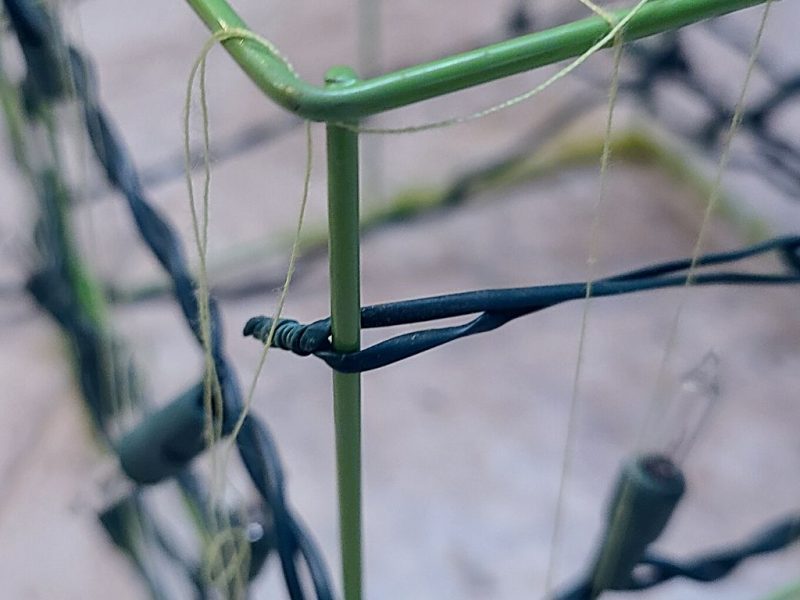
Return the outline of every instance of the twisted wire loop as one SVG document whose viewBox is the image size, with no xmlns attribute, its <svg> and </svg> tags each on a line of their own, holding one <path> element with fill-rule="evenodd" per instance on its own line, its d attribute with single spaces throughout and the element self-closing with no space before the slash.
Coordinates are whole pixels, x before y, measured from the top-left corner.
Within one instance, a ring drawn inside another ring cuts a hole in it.
<svg viewBox="0 0 800 600">
<path fill-rule="evenodd" d="M 380 368 L 464 337 L 494 330 L 515 319 L 569 301 L 585 297 L 587 282 L 515 288 L 480 290 L 366 306 L 361 308 L 361 326 L 366 329 L 410 324 L 480 313 L 476 318 L 462 325 L 417 331 L 396 336 L 359 351 L 347 353 L 333 351 L 330 339 L 331 325 L 329 317 L 306 325 L 291 319 L 278 320 L 273 346 L 304 356 L 313 354 L 340 372 L 361 372 Z M 784 259 L 790 271 L 784 273 L 757 273 L 722 271 L 702 272 L 690 275 L 691 258 L 651 265 L 592 282 L 592 297 L 605 297 L 680 286 L 690 285 L 776 285 L 800 283 L 800 236 L 782 236 L 742 249 L 727 252 L 708 254 L 699 258 L 697 266 L 706 267 L 741 261 L 759 255 L 775 253 Z M 249 319 L 242 333 L 266 343 L 273 320 L 265 315 Z"/>
<path fill-rule="evenodd" d="M 330 340 L 331 330 L 330 320 L 326 319 L 309 324 L 304 325 L 295 320 L 286 318 L 280 318 L 274 332 L 272 343 L 273 347 L 289 351 L 300 356 L 306 356 L 324 350 L 333 348 Z M 243 335 L 253 337 L 266 343 L 273 325 L 273 318 L 264 316 L 250 318 L 243 329 Z"/>
<path fill-rule="evenodd" d="M 170 278 L 174 298 L 180 307 L 185 321 L 199 344 L 200 340 L 199 313 L 194 281 L 180 241 L 173 229 L 148 200 L 130 154 L 100 102 L 98 86 L 90 60 L 77 49 L 62 40 L 57 23 L 47 12 L 46 5 L 34 0 L 4 0 L 6 11 L 28 66 L 23 92 L 27 109 L 72 92 L 82 109 L 85 128 L 97 159 L 111 185 L 124 196 L 141 238 Z M 260 540 L 251 544 L 254 556 L 249 575 L 253 578 L 272 550 L 277 551 L 290 599 L 307 598 L 298 569 L 302 561 L 310 574 L 315 597 L 326 600 L 333 597 L 329 574 L 316 544 L 288 505 L 282 468 L 275 443 L 268 428 L 252 414 L 247 416 L 236 444 L 251 481 L 261 497 L 266 533 Z M 223 433 L 230 433 L 242 410 L 243 401 L 236 375 L 224 352 L 224 336 L 218 305 L 211 298 L 210 309 L 212 355 L 224 402 Z M 68 294 L 58 292 L 69 283 L 46 276 L 47 272 L 34 274 L 28 286 L 43 308 L 65 327 L 79 349 L 90 327 L 72 304 L 63 300 Z M 137 556 L 132 541 L 115 528 L 114 510 L 135 510 L 140 518 L 151 520 L 142 502 L 124 500 L 104 513 L 102 521 L 115 542 L 133 557 Z M 185 467 L 175 475 L 182 489 L 203 505 L 206 495 L 200 480 Z M 98 352 L 79 354 L 81 379 L 101 374 L 105 365 Z M 196 585 L 198 597 L 205 597 L 211 592 L 202 586 L 196 566 L 182 560 L 187 578 Z M 96 424 L 114 450 L 108 420 L 96 419 Z M 141 570 L 155 598 L 161 596 L 153 576 Z M 170 546 L 164 533 L 156 529 L 156 538 L 161 540 L 162 549 Z M 86 401 L 102 403 L 98 392 Z M 84 392 L 94 389 L 83 384 Z M 273 542 L 265 548 L 264 539 Z"/>
<path fill-rule="evenodd" d="M 703 583 L 711 583 L 726 577 L 746 560 L 783 550 L 800 541 L 800 513 L 787 517 L 764 527 L 740 544 L 730 546 L 724 549 L 710 552 L 698 557 L 687 560 L 671 560 L 653 553 L 647 553 L 632 574 L 627 586 L 613 589 L 617 591 L 639 591 L 651 588 L 676 578 L 683 578 Z M 588 578 L 577 584 L 571 589 L 555 596 L 554 600 L 588 600 L 592 597 L 592 581 Z"/>
</svg>

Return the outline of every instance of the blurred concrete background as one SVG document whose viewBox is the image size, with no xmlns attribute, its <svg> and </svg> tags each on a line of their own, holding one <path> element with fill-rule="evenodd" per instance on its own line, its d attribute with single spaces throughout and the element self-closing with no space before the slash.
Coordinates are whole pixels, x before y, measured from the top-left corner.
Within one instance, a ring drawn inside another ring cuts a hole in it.
<svg viewBox="0 0 800 600">
<path fill-rule="evenodd" d="M 540 598 L 547 564 L 583 306 L 573 303 L 526 318 L 493 333 L 453 344 L 364 377 L 366 588 L 368 598 Z M 145 598 L 144 589 L 98 527 L 89 502 L 101 456 L 91 441 L 57 330 L 18 289 L 24 280 L 32 217 L 26 191 L 4 145 L 0 157 L 2 303 L 0 307 L 0 369 L 6 392 L 0 396 L 0 571 L 6 598 Z M 800 497 L 800 403 L 800 330 L 796 289 L 697 289 L 687 297 L 671 367 L 676 374 L 694 366 L 710 348 L 720 355 L 723 401 L 686 466 L 690 491 L 659 547 L 682 558 L 743 538 L 760 525 L 797 508 Z M 559 168 L 535 179 L 490 188 L 457 208 L 381 229 L 364 238 L 363 295 L 365 303 L 472 289 L 583 280 L 598 186 L 597 165 Z M 248 317 L 273 310 L 286 252 L 258 255 L 263 245 L 293 228 L 303 177 L 303 137 L 218 50 L 210 61 L 211 144 L 224 145 L 247 131 L 278 123 L 287 133 L 214 164 L 210 262 L 225 265 L 245 257 L 219 277 L 230 352 L 245 385 L 253 375 L 260 348 L 237 334 Z M 97 63 L 104 102 L 151 182 L 148 192 L 191 246 L 188 204 L 180 167 L 181 113 L 188 70 L 208 35 L 185 3 L 148 0 L 135 3 L 87 1 L 63 6 L 64 23 Z M 589 317 L 573 464 L 566 495 L 564 542 L 557 558 L 557 582 L 564 584 L 580 574 L 591 555 L 617 465 L 633 448 L 681 293 L 670 291 L 593 302 Z M 257 389 L 255 407 L 275 431 L 288 472 L 290 498 L 319 541 L 338 580 L 330 373 L 321 362 L 274 352 Z M 560 105 L 587 88 L 578 76 L 513 109 L 458 128 L 364 141 L 370 155 L 383 157 L 384 176 L 364 201 L 374 208 L 404 191 L 434 189 L 516 145 L 522 132 L 548 120 Z M 607 273 L 691 254 L 705 201 L 694 186 L 654 164 L 614 161 L 601 226 L 598 273 Z M 501 39 L 512 2 L 383 0 L 381 61 L 388 70 Z M 356 2 L 269 2 L 248 0 L 235 3 L 252 28 L 277 43 L 304 77 L 317 82 L 330 64 L 357 63 Z M 116 305 L 114 315 L 157 402 L 165 401 L 194 381 L 203 361 L 167 298 Z M 128 290 L 163 281 L 154 262 L 143 249 L 121 202 L 103 187 L 99 173 L 90 171 L 83 187 L 91 198 L 75 215 L 91 260 L 102 280 Z M 749 562 L 719 585 L 673 582 L 647 594 L 647 598 L 761 598 L 800 574 L 799 549 Z M 773 232 L 799 231 L 798 199 L 785 197 L 752 175 L 732 172 L 725 180 L 726 200 Z M 474 111 L 529 89 L 545 77 L 538 71 L 377 118 L 383 124 L 417 123 Z M 320 256 L 303 261 L 284 314 L 303 321 L 328 314 L 327 265 Z M 694 56 L 706 66 L 710 81 L 736 95 L 745 61 L 696 28 L 691 35 Z M 800 66 L 794 31 L 800 19 L 800 4 L 787 0 L 775 4 L 765 46 L 787 72 Z M 315 160 L 308 220 L 310 226 L 324 222 L 324 140 L 321 126 L 314 126 Z M 705 246 L 712 251 L 746 243 L 742 228 L 726 218 L 715 216 Z M 640 126 L 649 119 L 622 101 L 618 128 Z M 761 9 L 750 9 L 726 22 L 753 34 Z M 572 135 L 601 131 L 603 107 L 587 115 Z M 253 597 L 279 597 L 274 563 Z M 559 19 L 564 2 L 535 2 L 542 19 Z M 582 72 L 606 79 L 610 66 L 607 56 L 591 61 Z M 701 173 L 711 174 L 717 156 L 687 155 Z M 797 132 L 800 111 L 796 105 L 783 115 L 788 129 Z M 250 280 L 268 282 L 247 292 L 233 292 Z"/>
</svg>

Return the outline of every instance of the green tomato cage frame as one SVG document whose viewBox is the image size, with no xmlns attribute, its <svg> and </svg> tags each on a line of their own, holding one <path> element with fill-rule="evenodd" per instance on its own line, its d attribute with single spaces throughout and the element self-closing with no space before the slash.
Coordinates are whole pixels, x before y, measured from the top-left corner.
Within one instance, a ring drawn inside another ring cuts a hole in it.
<svg viewBox="0 0 800 600">
<path fill-rule="evenodd" d="M 335 351 L 352 352 L 360 348 L 359 213 L 359 166 L 357 122 L 366 117 L 451 93 L 581 55 L 611 32 L 609 21 L 596 16 L 364 80 L 348 67 L 333 67 L 327 73 L 324 86 L 316 86 L 298 77 L 286 64 L 254 40 L 239 37 L 224 39 L 224 32 L 248 27 L 226 0 L 186 0 L 212 32 L 223 37 L 222 46 L 270 100 L 302 118 L 327 123 L 328 211 L 332 344 Z M 333 371 L 333 383 L 339 511 L 344 599 L 357 600 L 362 597 L 361 486 L 361 395 L 359 374 Z M 626 41 L 639 39 L 764 3 L 766 0 L 654 0 L 644 5 L 626 24 L 620 35 Z M 632 10 L 628 9 L 610 13 L 611 22 L 624 20 Z"/>
</svg>

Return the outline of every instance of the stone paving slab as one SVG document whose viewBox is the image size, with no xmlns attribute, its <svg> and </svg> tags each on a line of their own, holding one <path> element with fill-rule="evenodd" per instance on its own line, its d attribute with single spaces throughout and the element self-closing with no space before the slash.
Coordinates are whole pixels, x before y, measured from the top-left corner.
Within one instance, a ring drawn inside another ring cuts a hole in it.
<svg viewBox="0 0 800 600">
<path fill-rule="evenodd" d="M 581 305 L 573 303 L 364 376 L 367 581 L 369 598 L 539 598 L 547 562 L 566 419 L 578 342 Z M 108 598 L 146 597 L 126 562 L 110 548 L 86 504 L 100 458 L 89 437 L 55 327 L 14 295 L 2 298 L 0 363 L 7 392 L 0 399 L 0 570 L 7 598 Z M 741 538 L 765 521 L 797 508 L 800 484 L 786 474 L 798 472 L 800 333 L 795 290 L 715 289 L 691 293 L 681 322 L 673 369 L 683 371 L 713 347 L 722 358 L 724 401 L 686 468 L 692 490 L 661 546 L 682 555 Z M 597 180 L 595 170 L 581 168 L 484 196 L 464 208 L 367 236 L 362 253 L 365 303 L 477 288 L 583 279 Z M 633 446 L 637 425 L 652 387 L 680 291 L 594 302 L 590 314 L 575 454 L 566 507 L 565 543 L 559 556 L 558 581 L 574 576 L 590 555 L 615 467 Z M 180 113 L 188 68 L 207 35 L 182 2 L 106 3 L 88 0 L 79 6 L 83 42 L 97 60 L 104 97 L 141 166 L 156 165 L 180 149 Z M 256 396 L 256 409 L 274 429 L 289 473 L 289 495 L 338 570 L 329 372 L 319 361 L 273 353 Z M 602 231 L 598 271 L 604 273 L 689 254 L 696 236 L 700 198 L 656 170 L 619 165 L 614 170 Z M 298 129 L 279 141 L 218 165 L 214 171 L 212 253 L 290 228 L 296 214 L 302 171 L 302 134 Z M 441 183 L 468 165 L 478 165 L 502 150 L 579 86 L 571 81 L 531 103 L 464 127 L 384 140 L 387 191 Z M 318 81 L 330 62 L 354 62 L 354 3 L 270 3 L 236 2 L 253 27 L 274 39 L 307 78 Z M 407 65 L 498 36 L 501 9 L 476 0 L 436 4 L 417 1 L 386 2 L 386 62 Z M 158 300 L 118 308 L 117 325 L 130 341 L 155 398 L 165 400 L 195 379 L 202 363 L 171 304 Z M 101 195 L 89 213 L 96 229 L 94 260 L 104 278 L 134 283 L 151 280 L 158 272 L 141 247 L 119 200 Z M 220 52 L 211 61 L 212 138 L 217 139 L 279 116 Z M 750 564 L 725 583 L 707 588 L 675 582 L 647 598 L 755 598 L 798 576 L 798 550 Z M 379 122 L 404 124 L 469 112 L 521 92 L 543 77 L 537 73 L 397 112 Z M 244 382 L 250 381 L 259 346 L 235 334 L 250 315 L 272 311 L 275 294 L 260 294 L 224 304 L 230 351 Z M 327 314 L 327 267 L 320 261 L 306 263 L 291 293 L 285 314 L 305 321 Z M 30 220 L 12 166 L 3 159 L 0 172 L 3 238 L 23 239 Z M 796 231 L 800 222 L 797 206 L 740 177 L 727 180 L 736 195 L 764 197 L 764 218 Z M 180 178 L 150 190 L 155 201 L 191 244 L 185 190 Z M 324 218 L 324 139 L 318 126 L 309 221 Z M 769 43 L 790 43 L 799 4 L 786 1 L 776 4 Z M 728 248 L 743 242 L 728 224 L 717 220 L 708 239 L 708 249 Z M 2 254 L 0 273 L 10 281 L 20 280 L 18 241 Z M 274 567 L 255 597 L 275 597 Z M 607 60 L 589 67 L 603 73 Z M 754 10 L 739 19 L 753 24 Z"/>
</svg>

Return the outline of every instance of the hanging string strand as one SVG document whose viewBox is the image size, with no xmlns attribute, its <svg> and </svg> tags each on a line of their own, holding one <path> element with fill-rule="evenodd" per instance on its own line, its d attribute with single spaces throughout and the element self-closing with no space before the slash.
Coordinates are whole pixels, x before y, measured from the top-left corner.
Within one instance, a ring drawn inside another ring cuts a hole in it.
<svg viewBox="0 0 800 600">
<path fill-rule="evenodd" d="M 229 448 L 233 447 L 236 438 L 241 430 L 245 419 L 251 408 L 254 394 L 260 377 L 265 365 L 268 353 L 273 343 L 274 338 L 288 294 L 289 289 L 296 267 L 297 259 L 300 253 L 301 230 L 303 226 L 309 193 L 313 154 L 311 123 L 307 121 L 305 126 L 306 138 L 306 159 L 302 194 L 298 220 L 291 249 L 287 272 L 273 317 L 273 321 L 269 331 L 253 377 L 250 384 L 242 412 L 231 434 Z"/>
<path fill-rule="evenodd" d="M 192 67 L 187 84 L 183 115 L 185 173 L 195 245 L 198 258 L 197 287 L 195 294 L 198 306 L 199 330 L 204 359 L 203 400 L 205 424 L 204 431 L 206 445 L 210 450 L 211 471 L 209 509 L 208 514 L 210 538 L 207 542 L 203 573 L 209 584 L 215 587 L 228 587 L 220 580 L 226 573 L 223 560 L 224 540 L 230 527 L 230 522 L 222 523 L 219 516 L 225 511 L 219 510 L 224 492 L 224 479 L 216 443 L 221 439 L 224 414 L 223 398 L 213 354 L 212 332 L 210 312 L 210 294 L 207 269 L 209 214 L 209 198 L 211 177 L 208 108 L 206 89 L 206 73 L 207 55 L 213 45 L 207 45 Z M 191 171 L 191 145 L 190 124 L 194 84 L 198 74 L 203 140 L 203 173 L 202 204 L 198 210 Z M 240 553 L 234 552 L 233 562 L 240 562 Z"/>
<path fill-rule="evenodd" d="M 567 419 L 567 423 L 551 541 L 544 588 L 546 597 L 550 596 L 556 574 L 557 559 L 562 544 L 565 501 L 572 465 L 576 441 L 576 430 L 582 370 L 584 359 L 593 286 L 596 279 L 596 267 L 599 251 L 601 226 L 606 205 L 609 169 L 611 154 L 611 138 L 615 110 L 618 98 L 620 71 L 623 53 L 623 33 L 621 30 L 614 39 L 614 55 L 611 80 L 608 96 L 608 105 L 604 133 L 604 140 L 600 163 L 599 186 L 598 196 L 594 205 L 587 262 L 587 280 L 582 312 L 578 346 Z M 588 0 L 579 0 L 607 20 L 611 19 L 608 14 Z"/>
<path fill-rule="evenodd" d="M 669 363 L 676 346 L 680 322 L 692 288 L 695 281 L 705 239 L 712 217 L 722 193 L 722 182 L 729 160 L 733 141 L 740 126 L 745 112 L 745 102 L 751 78 L 754 72 L 773 0 L 767 0 L 765 4 L 749 58 L 744 78 L 730 124 L 725 135 L 711 190 L 708 197 L 700 226 L 693 249 L 685 284 L 677 305 L 670 327 L 655 381 L 654 389 L 639 430 L 637 447 L 641 449 L 645 442 L 643 438 L 644 432 L 648 431 L 660 412 L 666 408 L 663 404 Z"/>
<path fill-rule="evenodd" d="M 271 343 L 271 336 L 265 343 L 255 374 L 221 457 L 217 449 L 223 436 L 224 407 L 222 391 L 216 371 L 213 351 L 210 312 L 210 293 L 207 268 L 211 170 L 209 121 L 206 76 L 208 55 L 217 44 L 227 39 L 243 37 L 255 39 L 293 71 L 291 65 L 271 43 L 256 36 L 244 35 L 238 30 L 218 33 L 208 40 L 190 71 L 184 106 L 184 144 L 186 179 L 193 229 L 199 264 L 197 296 L 200 320 L 200 330 L 205 360 L 204 399 L 206 425 L 204 434 L 211 451 L 211 505 L 212 537 L 207 549 L 205 574 L 219 587 L 232 588 L 237 597 L 245 595 L 246 585 L 245 574 L 249 557 L 247 546 L 238 541 L 229 512 L 213 510 L 221 501 L 227 481 L 227 466 L 230 454 L 249 414 L 256 386 L 263 369 Z M 287 272 L 274 317 L 276 324 L 280 319 L 296 264 L 310 185 L 313 149 L 310 122 L 306 123 L 306 162 L 300 208 Z M 202 160 L 204 174 L 201 211 L 198 211 L 191 174 L 190 121 L 194 84 L 198 78 L 203 140 Z M 220 522 L 217 514 L 226 516 L 226 522 Z M 234 556 L 226 556 L 231 550 Z"/>
<path fill-rule="evenodd" d="M 611 14 L 591 0 L 579 0 L 581 3 L 599 16 L 609 23 L 609 25 L 613 27 L 614 23 Z"/>
</svg>

